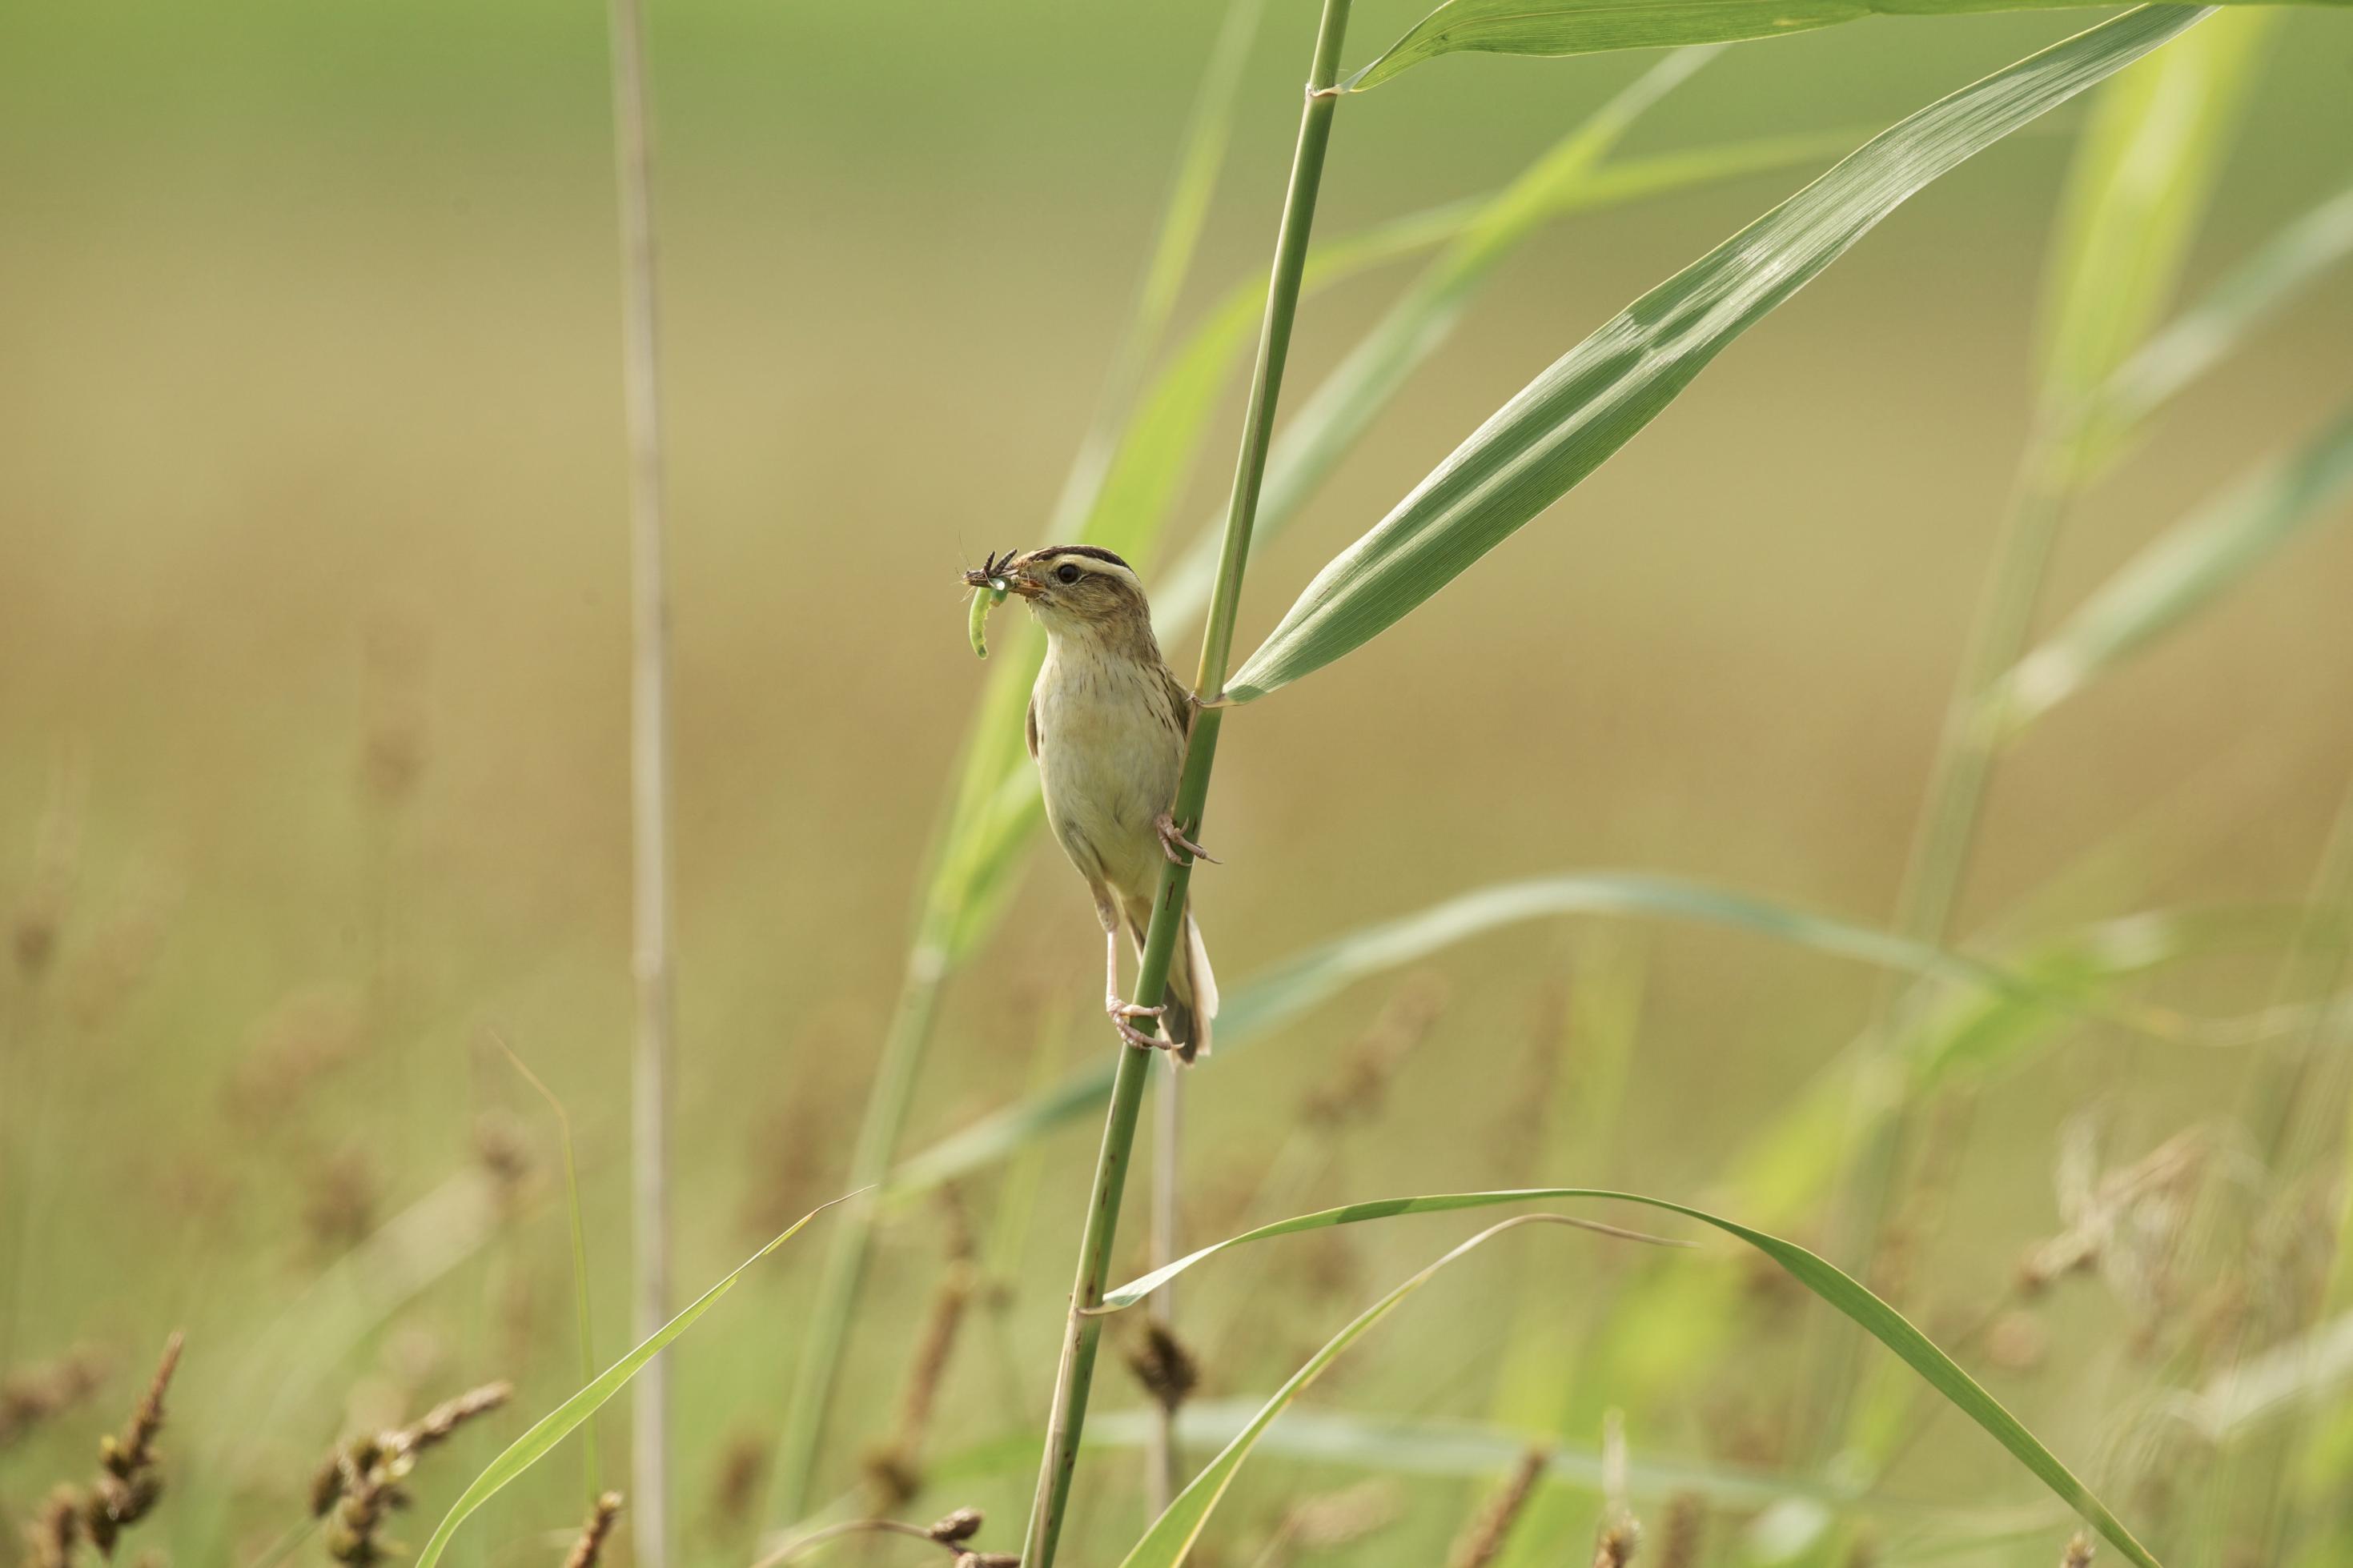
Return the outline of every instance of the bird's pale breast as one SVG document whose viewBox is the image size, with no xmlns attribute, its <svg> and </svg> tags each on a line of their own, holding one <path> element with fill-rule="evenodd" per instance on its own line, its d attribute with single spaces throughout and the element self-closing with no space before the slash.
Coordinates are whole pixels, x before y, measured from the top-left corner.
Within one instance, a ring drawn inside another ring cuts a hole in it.
<svg viewBox="0 0 2353 1568">
<path fill-rule="evenodd" d="M 1033 693 L 1041 784 L 1050 826 L 1081 873 L 1131 893 L 1148 891 L 1155 882 L 1162 857 L 1154 822 L 1173 803 L 1182 763 L 1183 739 L 1169 694 L 1156 669 L 1135 662 L 1092 658 L 1058 647 L 1049 654 Z"/>
</svg>

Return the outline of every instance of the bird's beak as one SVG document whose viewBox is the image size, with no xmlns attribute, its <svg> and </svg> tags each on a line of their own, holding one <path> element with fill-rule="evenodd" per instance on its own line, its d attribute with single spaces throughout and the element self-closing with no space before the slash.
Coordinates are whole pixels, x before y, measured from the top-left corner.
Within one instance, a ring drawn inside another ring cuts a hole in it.
<svg viewBox="0 0 2353 1568">
<path fill-rule="evenodd" d="M 1018 572 L 1006 578 L 1009 592 L 1015 595 L 1027 599 L 1041 598 L 1047 593 L 1045 588 L 1024 572 Z"/>
</svg>

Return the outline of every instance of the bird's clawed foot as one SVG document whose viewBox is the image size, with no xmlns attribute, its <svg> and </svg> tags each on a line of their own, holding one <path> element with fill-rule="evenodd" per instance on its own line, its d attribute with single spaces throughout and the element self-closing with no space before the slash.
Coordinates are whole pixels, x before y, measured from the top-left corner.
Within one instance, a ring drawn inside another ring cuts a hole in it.
<svg viewBox="0 0 2353 1568">
<path fill-rule="evenodd" d="M 1171 813 L 1164 812 L 1155 819 L 1154 825 L 1165 855 L 1173 864 L 1185 865 L 1197 858 L 1215 865 L 1222 863 L 1184 835 L 1176 825 Z"/>
<path fill-rule="evenodd" d="M 1137 1028 L 1129 1021 L 1135 1018 L 1158 1018 L 1167 1012 L 1167 1005 L 1149 1007 L 1127 1002 L 1113 993 L 1105 997 L 1105 1010 L 1118 1033 L 1127 1044 L 1141 1048 L 1174 1049 L 1174 1043 Z"/>
</svg>

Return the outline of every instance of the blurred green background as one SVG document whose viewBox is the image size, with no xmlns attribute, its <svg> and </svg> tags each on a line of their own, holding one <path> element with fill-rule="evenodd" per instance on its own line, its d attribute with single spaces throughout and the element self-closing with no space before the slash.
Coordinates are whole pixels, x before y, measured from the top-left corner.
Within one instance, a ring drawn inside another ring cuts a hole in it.
<svg viewBox="0 0 2353 1568">
<path fill-rule="evenodd" d="M 627 603 L 617 282 L 601 8 L 511 0 L 0 10 L 0 889 L 21 934 L 1 990 L 2 1119 L 17 1159 L 0 1255 L 0 1366 L 97 1347 L 115 1375 L 98 1403 L 0 1455 L 0 1506 L 17 1518 L 125 1403 L 166 1327 L 191 1335 L 173 1443 L 175 1494 L 142 1537 L 184 1560 L 247 1562 L 296 1515 L 309 1468 L 353 1426 L 511 1375 L 522 1386 L 503 1432 L 420 1474 L 418 1540 L 468 1472 L 575 1381 L 553 1119 L 487 1044 L 493 1028 L 549 1081 L 580 1135 L 601 1353 L 625 1321 Z M 1039 537 L 1132 295 L 1219 6 L 663 2 L 651 8 L 674 529 L 681 1047 L 676 1103 L 681 1295 L 840 1185 L 937 801 L 985 669 L 965 647 L 956 573 Z M 1693 874 L 1871 924 L 1888 919 L 1943 705 L 2027 424 L 2040 268 L 2078 109 L 1943 181 L 1738 346 L 1648 433 L 1562 504 L 1396 632 L 1229 725 L 1208 839 L 1226 863 L 1196 880 L 1228 992 L 1316 939 L 1498 879 L 1609 866 Z M 1862 1024 L 1870 973 L 1752 938 L 1596 921 L 1524 929 L 1432 965 L 1449 999 L 1375 1124 L 1338 1151 L 1314 1200 L 1545 1180 L 1694 1195 Z M 2300 897 L 2353 765 L 2353 537 L 2316 532 L 2186 635 L 2074 702 L 2003 764 L 1961 925 L 1972 931 L 2105 846 L 2046 914 Z M 1803 171 L 1559 223 L 1508 267 L 1310 512 L 1255 568 L 1240 645 L 1528 376 L 1807 176 Z M 2059 1227 L 2050 1190 L 2060 1125 L 2094 1105 L 2126 1154 L 2228 1103 L 2238 1057 L 2086 1028 L 1984 1095 L 1949 1222 L 1926 1247 L 1924 1322 L 1998 1289 L 2021 1247 Z M 2195 500 L 2300 435 L 2345 393 L 2353 285 L 2332 278 L 2167 416 L 2064 536 L 2046 606 L 2067 606 Z M 1448 59 L 1343 108 L 1319 232 L 1496 188 L 1647 62 Z M 1637 128 L 1629 150 L 1853 126 L 1857 136 L 2079 25 L 2067 17 L 1878 22 L 1734 49 Z M 984 964 L 952 991 L 911 1147 L 1016 1097 L 1041 1016 L 1072 1015 L 1071 1058 L 1106 1047 L 1092 1026 L 1097 936 L 1079 885 L 1048 847 Z M 677 1353 L 680 1487 L 689 1561 L 743 1561 L 750 1536 L 723 1489 L 774 1435 L 816 1249 L 766 1266 Z M 1489 1414 L 1516 1290 L 1558 1300 L 1558 1328 L 1588 1322 L 1598 1267 L 1576 1238 L 1500 1247 L 1430 1293 L 1322 1392 L 1370 1410 Z M 2298 12 L 2280 30 L 2194 255 L 2190 293 L 2353 168 L 2353 37 L 2343 17 Z M 1400 983 L 1373 984 L 1198 1076 L 1187 1152 L 1204 1236 L 1250 1212 L 1279 1139 Z M 1092 1136 L 1056 1137 L 999 1343 L 975 1331 L 943 1394 L 934 1444 L 1018 1431 L 1040 1409 Z M 1274 1280 L 1296 1303 L 1208 1368 L 1207 1393 L 1259 1394 L 1377 1291 L 1464 1232 L 1426 1220 L 1204 1273 L 1205 1319 Z M 1233 150 L 1180 321 L 1263 265 L 1296 110 L 1312 7 L 1275 0 L 1251 58 Z M 887 1226 L 828 1461 L 828 1496 L 889 1422 L 944 1251 L 943 1222 L 920 1205 Z M 1509 1135 L 1567 999 L 1618 986 L 1640 1020 L 1622 1104 L 1552 1146 Z M 486 1139 L 528 1166 L 497 1186 L 480 1244 L 408 1290 L 369 1237 L 416 1205 L 465 1199 Z M 1736 1454 L 1738 1419 L 1769 1425 L 1780 1359 L 1630 1412 L 1636 1453 Z M 460 1541 L 474 1563 L 527 1560 L 579 1510 L 568 1456 L 505 1496 Z M 1900 1478 L 1936 1500 L 2031 1495 L 1978 1434 L 1950 1423 Z M 1377 314 L 1404 270 L 1311 300 L 1290 384 L 1304 389 Z M 2073 1454 L 2101 1446 L 2107 1409 L 2080 1385 L 2019 1374 L 1994 1386 Z M 1433 1561 L 1475 1493 L 1419 1482 L 1366 1561 Z M 1252 1473 L 1219 1543 L 1240 1563 L 1287 1500 L 1352 1478 L 1271 1462 Z M 2264 1001 L 2268 959 L 2171 975 L 2147 994 L 2169 1006 L 2244 1012 Z M 1082 1525 L 1106 1552 L 1133 1532 L 1133 1466 L 1105 1476 Z M 2116 1310 L 2090 1287 L 2050 1309 L 2056 1342 L 2095 1344 Z M 1365 0 L 1352 59 L 1404 27 L 1419 0 Z M 1235 411 L 1221 418 L 1186 517 L 1219 503 Z M 939 1495 L 987 1504 L 1010 1533 L 1027 1477 Z"/>
</svg>

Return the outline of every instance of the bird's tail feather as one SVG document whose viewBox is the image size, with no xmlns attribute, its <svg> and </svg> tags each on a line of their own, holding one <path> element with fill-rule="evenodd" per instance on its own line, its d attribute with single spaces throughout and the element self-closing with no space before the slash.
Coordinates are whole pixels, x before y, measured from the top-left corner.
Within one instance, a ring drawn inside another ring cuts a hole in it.
<svg viewBox="0 0 2353 1568">
<path fill-rule="evenodd" d="M 1211 1023 L 1219 1009 L 1219 992 L 1198 927 L 1187 908 L 1182 939 L 1172 956 L 1164 999 L 1168 1010 L 1160 1020 L 1167 1038 L 1176 1044 L 1177 1058 L 1187 1065 L 1210 1052 Z M 1151 900 L 1127 900 L 1126 912 L 1132 938 L 1140 955 L 1151 914 Z"/>
</svg>

